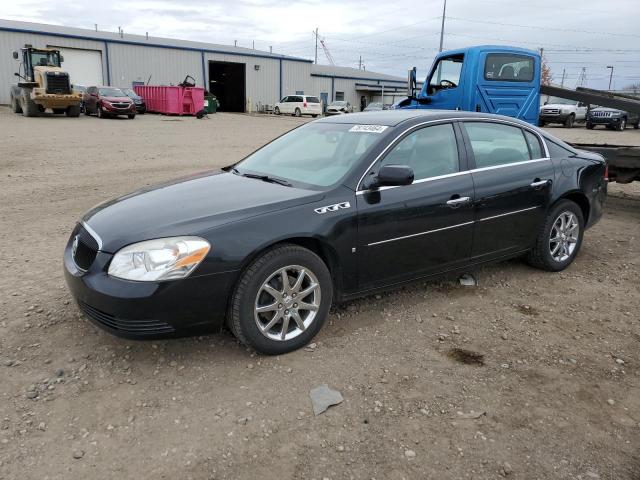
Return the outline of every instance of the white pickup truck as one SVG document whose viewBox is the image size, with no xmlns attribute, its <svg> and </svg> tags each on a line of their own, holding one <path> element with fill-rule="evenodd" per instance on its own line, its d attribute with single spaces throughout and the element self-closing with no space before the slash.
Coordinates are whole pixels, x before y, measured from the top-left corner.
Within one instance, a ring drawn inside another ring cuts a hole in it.
<svg viewBox="0 0 640 480">
<path fill-rule="evenodd" d="M 567 128 L 571 128 L 575 122 L 586 122 L 587 107 L 584 103 L 552 96 L 547 96 L 545 102 L 540 108 L 539 121 L 539 125 L 543 126 L 548 123 L 557 123 L 562 124 Z"/>
</svg>

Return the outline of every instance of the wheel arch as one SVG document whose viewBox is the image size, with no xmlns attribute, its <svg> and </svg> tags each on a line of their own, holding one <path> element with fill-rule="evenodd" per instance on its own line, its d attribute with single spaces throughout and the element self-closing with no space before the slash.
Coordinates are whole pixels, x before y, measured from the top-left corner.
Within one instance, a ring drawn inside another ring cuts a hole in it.
<svg viewBox="0 0 640 480">
<path fill-rule="evenodd" d="M 572 201 L 577 204 L 580 208 L 582 212 L 584 220 L 585 225 L 587 225 L 589 220 L 589 216 L 591 207 L 589 201 L 587 197 L 583 192 L 577 191 L 572 191 L 564 194 L 556 200 L 555 204 L 562 200 L 568 200 Z"/>
<path fill-rule="evenodd" d="M 337 252 L 329 242 L 319 237 L 307 236 L 294 236 L 292 237 L 279 239 L 257 249 L 248 256 L 243 262 L 239 271 L 243 272 L 247 269 L 249 265 L 267 251 L 284 244 L 292 244 L 300 246 L 311 251 L 320 257 L 329 270 L 333 282 L 334 290 L 334 298 L 340 298 L 343 282 L 342 277 L 343 273 Z M 241 278 L 240 274 L 236 283 Z"/>
</svg>

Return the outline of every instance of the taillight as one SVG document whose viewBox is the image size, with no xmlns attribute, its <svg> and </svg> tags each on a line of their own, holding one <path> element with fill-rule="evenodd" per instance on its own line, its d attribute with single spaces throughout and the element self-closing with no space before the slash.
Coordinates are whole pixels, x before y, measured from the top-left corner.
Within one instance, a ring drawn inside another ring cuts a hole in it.
<svg viewBox="0 0 640 480">
<path fill-rule="evenodd" d="M 609 173 L 608 164 L 605 164 L 604 179 L 604 180 L 608 182 L 609 180 Z"/>
<path fill-rule="evenodd" d="M 303 104 L 303 107 L 306 108 L 307 108 L 307 105 L 308 107 L 306 100 Z"/>
</svg>

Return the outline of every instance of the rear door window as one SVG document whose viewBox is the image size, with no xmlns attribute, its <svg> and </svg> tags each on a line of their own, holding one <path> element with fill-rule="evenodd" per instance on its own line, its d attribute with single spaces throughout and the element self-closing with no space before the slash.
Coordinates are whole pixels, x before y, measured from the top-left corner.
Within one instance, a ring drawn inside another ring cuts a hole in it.
<svg viewBox="0 0 640 480">
<path fill-rule="evenodd" d="M 316 97 L 310 96 L 312 97 L 306 97 L 308 103 L 320 103 L 320 100 Z"/>
<path fill-rule="evenodd" d="M 486 80 L 499 81 L 509 81 L 532 82 L 534 74 L 534 58 L 528 55 L 512 54 L 488 54 L 486 57 L 484 71 L 484 77 Z"/>
<path fill-rule="evenodd" d="M 475 160 L 476 168 L 485 168 L 531 160 L 528 144 L 521 128 L 498 123 L 480 122 L 463 122 L 470 141 Z"/>
</svg>

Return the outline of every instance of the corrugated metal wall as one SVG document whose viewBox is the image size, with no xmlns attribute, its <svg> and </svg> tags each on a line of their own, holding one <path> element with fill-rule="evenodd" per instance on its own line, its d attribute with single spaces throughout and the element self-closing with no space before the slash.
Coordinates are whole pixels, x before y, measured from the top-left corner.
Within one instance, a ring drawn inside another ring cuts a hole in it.
<svg viewBox="0 0 640 480">
<path fill-rule="evenodd" d="M 106 63 L 104 51 L 104 42 L 98 41 L 79 39 L 72 39 L 49 35 L 12 32 L 0 31 L 0 104 L 8 104 L 10 100 L 9 92 L 11 84 L 17 83 L 18 78 L 13 75 L 18 71 L 19 61 L 13 59 L 12 52 L 18 50 L 26 44 L 30 44 L 39 48 L 50 46 L 97 50 L 102 51 L 103 65 L 103 72 L 106 72 Z M 104 81 L 106 84 L 106 77 Z"/>
<path fill-rule="evenodd" d="M 188 74 L 196 78 L 196 85 L 203 86 L 201 53 L 197 52 L 173 49 L 109 43 L 109 63 L 111 71 L 111 86 L 130 87 L 133 81 L 141 81 L 146 83 L 151 76 L 150 84 L 160 85 L 179 84 Z"/>
<path fill-rule="evenodd" d="M 36 47 L 50 46 L 94 50 L 100 51 L 103 63 L 103 83 L 124 87 L 135 81 L 147 82 L 151 76 L 150 84 L 178 84 L 187 75 L 193 76 L 198 86 L 205 86 L 208 90 L 209 61 L 222 61 L 246 64 L 246 103 L 250 101 L 252 110 L 259 110 L 262 105 L 273 105 L 283 96 L 302 91 L 306 94 L 320 97 L 323 92 L 327 93 L 329 102 L 335 100 L 335 91 L 343 91 L 347 100 L 358 110 L 360 105 L 360 95 L 355 88 L 355 83 L 363 83 L 363 80 L 335 78 L 311 75 L 312 64 L 306 62 L 221 53 L 217 53 L 109 42 L 94 40 L 70 38 L 55 35 L 0 31 L 0 104 L 9 104 L 9 86 L 17 80 L 14 74 L 18 68 L 18 62 L 12 58 L 12 52 L 28 43 Z"/>
</svg>

